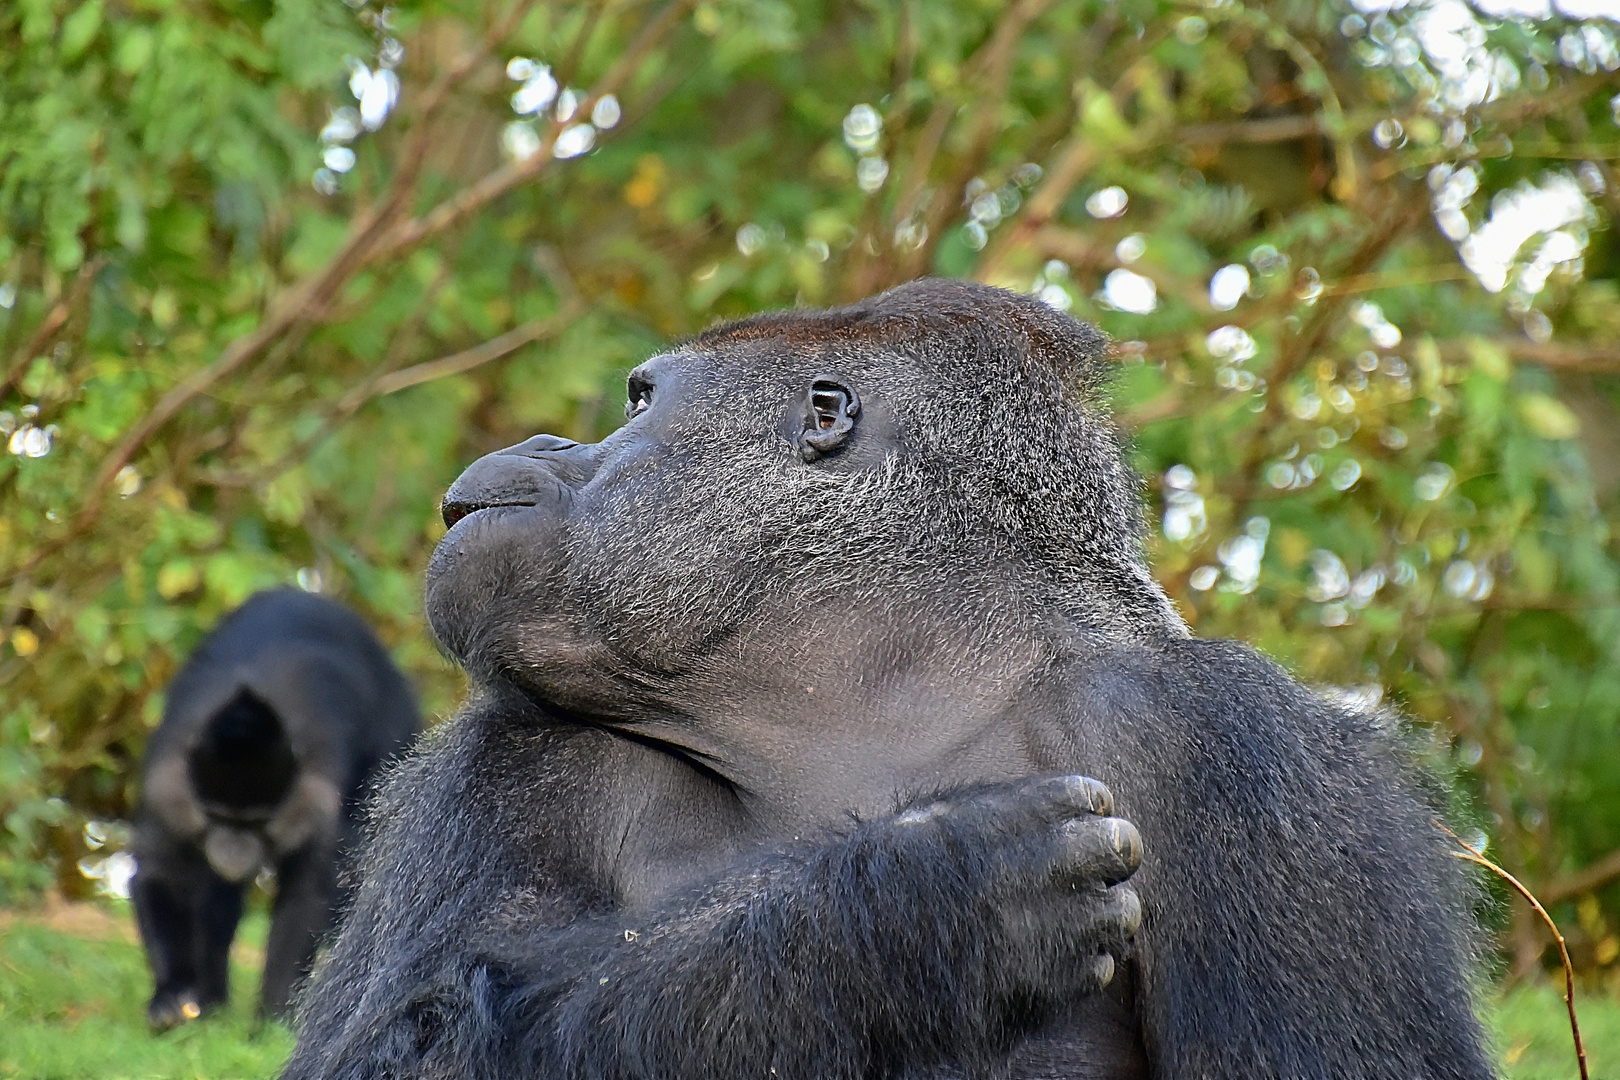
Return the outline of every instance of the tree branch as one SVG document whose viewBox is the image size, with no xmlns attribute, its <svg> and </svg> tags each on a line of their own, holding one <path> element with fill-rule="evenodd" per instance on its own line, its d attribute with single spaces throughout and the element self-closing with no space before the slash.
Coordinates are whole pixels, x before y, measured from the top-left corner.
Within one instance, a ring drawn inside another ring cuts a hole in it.
<svg viewBox="0 0 1620 1080">
<path fill-rule="evenodd" d="M 1526 338 L 1508 337 L 1496 337 L 1488 340 L 1517 359 L 1559 371 L 1594 373 L 1620 373 L 1620 346 L 1584 343 L 1536 342 Z M 1454 361 L 1466 358 L 1468 354 L 1466 343 L 1458 342 L 1441 343 L 1441 354 L 1445 359 Z"/>
<path fill-rule="evenodd" d="M 550 160 L 558 126 L 554 123 L 540 150 L 527 161 L 498 168 L 476 184 L 419 219 L 395 223 L 411 195 L 430 140 L 428 120 L 448 96 L 513 29 L 530 7 L 528 0 L 519 0 L 478 44 L 446 70 L 425 95 L 421 121 L 400 156 L 400 170 L 384 202 L 361 218 L 340 250 L 322 268 L 281 295 L 264 324 L 228 344 L 217 361 L 189 375 L 164 395 L 147 415 L 131 429 L 102 462 L 66 535 L 80 535 L 94 520 L 110 482 L 147 441 L 193 399 L 250 362 L 295 327 L 318 322 L 335 294 L 361 269 L 396 256 L 459 223 L 496 198 L 539 173 Z M 595 102 L 618 89 L 696 0 L 672 0 L 613 64 L 579 108 L 587 116 Z M 28 573 L 55 545 L 44 545 L 12 578 Z"/>
<path fill-rule="evenodd" d="M 1603 857 L 1574 873 L 1543 886 L 1541 893 L 1547 903 L 1558 903 L 1601 888 L 1620 876 L 1620 849 L 1616 849 Z"/>
<path fill-rule="evenodd" d="M 1524 898 L 1549 929 L 1558 947 L 1565 977 L 1565 989 L 1564 996 L 1581 1080 L 1589 1080 L 1588 1064 L 1574 1003 L 1574 972 L 1564 937 L 1539 899 L 1514 875 L 1470 846 L 1443 824 L 1436 822 L 1463 850 L 1453 852 L 1454 857 L 1482 866 L 1499 876 Z"/>
<path fill-rule="evenodd" d="M 49 311 L 26 343 L 15 352 L 0 383 L 0 398 L 14 388 L 26 372 L 32 361 L 51 341 L 67 322 L 73 312 L 84 300 L 96 276 L 106 264 L 107 258 L 99 255 L 82 263 L 66 294 Z"/>
<path fill-rule="evenodd" d="M 439 204 L 422 217 L 399 223 L 379 245 L 374 257 L 379 261 L 392 258 L 436 235 L 457 225 L 491 202 L 537 176 L 553 159 L 554 144 L 561 125 L 552 122 L 535 154 L 527 159 L 497 168 L 472 186 Z M 696 0 L 673 0 L 642 31 L 578 105 L 575 116 L 588 117 L 597 102 L 618 90 Z"/>
<path fill-rule="evenodd" d="M 1031 194 L 1017 220 L 998 234 L 980 260 L 974 276 L 978 280 L 991 283 L 1000 275 L 1007 257 L 1027 244 L 1033 234 L 1050 223 L 1074 188 L 1097 164 L 1102 149 L 1077 129 L 1071 139 L 1059 149 L 1056 161 L 1047 168 L 1040 183 Z M 1115 83 L 1110 94 L 1116 108 L 1133 94 L 1150 69 L 1138 59 L 1130 65 Z M 1141 148 L 1155 139 L 1158 131 L 1144 131 L 1137 134 L 1129 147 L 1113 149 L 1122 153 Z M 1143 45 L 1149 48 L 1158 43 L 1155 39 Z"/>
<path fill-rule="evenodd" d="M 435 360 L 417 364 L 380 377 L 366 396 L 366 400 L 388 395 L 413 386 L 463 373 L 505 356 L 528 344 L 553 336 L 577 320 L 584 312 L 584 304 L 575 303 L 546 318 L 532 320 L 477 346 Z"/>
</svg>

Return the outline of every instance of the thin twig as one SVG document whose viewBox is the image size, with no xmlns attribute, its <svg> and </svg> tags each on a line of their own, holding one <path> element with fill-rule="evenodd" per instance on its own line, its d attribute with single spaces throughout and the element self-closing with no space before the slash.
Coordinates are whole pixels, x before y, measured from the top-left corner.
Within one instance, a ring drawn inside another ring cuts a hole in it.
<svg viewBox="0 0 1620 1080">
<path fill-rule="evenodd" d="M 609 5 L 609 0 L 597 0 L 586 12 L 565 59 L 557 66 L 556 73 L 559 85 L 565 87 L 569 86 L 578 75 L 586 48 L 596 28 Z"/>
<path fill-rule="evenodd" d="M 1612 373 L 1620 370 L 1620 347 L 1587 343 L 1567 342 L 1537 342 L 1527 338 L 1511 337 L 1493 337 L 1486 340 L 1523 362 L 1537 364 L 1556 371 Z M 1467 343 L 1447 342 L 1440 345 L 1441 356 L 1448 360 L 1462 359 L 1468 355 Z"/>
<path fill-rule="evenodd" d="M 542 137 L 541 145 L 531 157 L 496 168 L 470 187 L 440 203 L 421 217 L 401 222 L 378 244 L 372 262 L 385 261 L 460 223 L 493 201 L 532 179 L 553 160 L 553 147 L 559 125 L 553 123 L 552 130 Z M 598 81 L 576 108 L 575 116 L 588 117 L 598 101 L 610 94 L 616 94 L 650 52 L 697 0 L 673 0 L 641 32 L 630 46 Z"/>
<path fill-rule="evenodd" d="M 1457 280 L 1468 280 L 1473 275 L 1461 262 L 1435 266 L 1413 268 L 1388 272 L 1373 272 L 1354 275 L 1324 287 L 1322 296 L 1337 296 Z"/>
<path fill-rule="evenodd" d="M 549 317 L 532 320 L 481 344 L 454 354 L 392 372 L 379 378 L 366 396 L 367 400 L 388 395 L 410 387 L 469 371 L 507 355 L 526 345 L 552 336 L 575 321 L 583 311 L 581 304 L 567 307 Z"/>
<path fill-rule="evenodd" d="M 280 298 L 266 321 L 253 331 L 231 342 L 216 361 L 187 377 L 169 391 L 104 460 L 92 482 L 80 515 L 93 517 L 105 489 L 145 442 L 191 401 L 221 379 L 254 360 L 286 333 L 320 320 L 330 302 L 352 276 L 388 253 L 386 241 L 399 214 L 409 205 L 430 140 L 431 121 L 453 89 L 467 79 L 485 56 L 509 34 L 532 5 L 531 0 L 518 0 L 474 48 L 467 51 L 437 78 L 424 96 L 417 123 L 400 157 L 400 170 L 380 204 L 362 216 L 337 254 L 317 273 L 305 279 Z"/>
<path fill-rule="evenodd" d="M 1554 921 L 1537 898 L 1518 878 L 1465 842 L 1443 823 L 1436 821 L 1436 825 L 1456 842 L 1464 850 L 1452 852 L 1453 856 L 1489 869 L 1508 883 L 1527 901 L 1549 929 L 1558 947 L 1565 976 L 1565 999 L 1581 1080 L 1589 1080 L 1587 1060 L 1574 1003 L 1574 973 L 1565 940 Z"/>
<path fill-rule="evenodd" d="M 82 303 L 96 276 L 107 263 L 106 256 L 96 256 L 82 264 L 67 292 L 44 317 L 29 340 L 15 352 L 0 383 L 0 397 L 10 391 L 21 379 L 31 364 L 66 324 L 75 309 Z"/>
<path fill-rule="evenodd" d="M 960 102 L 949 94 L 942 94 L 934 104 L 900 180 L 892 220 L 895 225 L 915 219 L 921 224 L 924 240 L 910 252 L 898 252 L 894 265 L 881 256 L 868 265 L 857 267 L 850 280 L 862 296 L 876 288 L 914 277 L 930 264 L 946 223 L 957 210 L 964 185 L 981 169 L 998 129 L 997 114 L 1005 101 L 1016 49 L 1028 27 L 1048 10 L 1052 0 L 1021 0 L 1004 8 L 987 38 L 963 66 L 963 84 L 974 88 L 970 144 L 959 158 L 953 175 L 930 187 L 928 180 Z"/>
<path fill-rule="evenodd" d="M 1542 893 L 1548 898 L 1547 902 L 1556 903 L 1584 893 L 1595 891 L 1620 876 L 1620 848 L 1608 854 L 1568 877 L 1556 880 L 1542 888 Z M 1583 610 L 1615 607 L 1620 605 L 1584 605 Z"/>
<path fill-rule="evenodd" d="M 981 281 L 992 282 L 999 277 L 1004 263 L 1011 254 L 1022 249 L 1032 235 L 1052 222 L 1071 192 L 1097 164 L 1104 150 L 1121 156 L 1148 147 L 1162 135 L 1157 125 L 1135 132 L 1126 146 L 1100 147 L 1083 133 L 1081 122 L 1077 119 L 1073 136 L 1058 149 L 1056 158 L 1047 165 L 1041 181 L 1028 198 L 1017 220 L 999 232 L 980 258 L 974 277 Z M 1150 72 L 1150 66 L 1139 57 L 1133 60 L 1113 85 L 1109 95 L 1116 110 L 1139 88 Z M 1144 42 L 1146 49 L 1157 45 L 1159 35 Z"/>
</svg>

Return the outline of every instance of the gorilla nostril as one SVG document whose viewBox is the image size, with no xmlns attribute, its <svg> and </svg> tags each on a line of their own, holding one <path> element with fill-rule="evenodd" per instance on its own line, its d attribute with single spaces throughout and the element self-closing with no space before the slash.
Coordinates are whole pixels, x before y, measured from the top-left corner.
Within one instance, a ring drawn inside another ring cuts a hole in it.
<svg viewBox="0 0 1620 1080">
<path fill-rule="evenodd" d="M 475 509 L 467 504 L 453 503 L 447 501 L 441 507 L 441 515 L 446 528 L 452 527 Z"/>
</svg>

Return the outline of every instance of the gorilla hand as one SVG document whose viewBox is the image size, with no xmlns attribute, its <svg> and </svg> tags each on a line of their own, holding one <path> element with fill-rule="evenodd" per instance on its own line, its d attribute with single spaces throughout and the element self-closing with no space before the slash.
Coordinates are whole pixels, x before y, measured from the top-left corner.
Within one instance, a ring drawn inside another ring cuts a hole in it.
<svg viewBox="0 0 1620 1080">
<path fill-rule="evenodd" d="M 985 959 L 1005 970 L 985 973 L 991 984 L 1003 983 L 1018 998 L 1039 993 L 1063 998 L 1099 989 L 1110 983 L 1118 961 L 1124 960 L 1141 921 L 1142 907 L 1134 889 L 1125 883 L 1141 863 L 1144 844 L 1130 822 L 1113 817 L 1113 796 L 1103 784 L 1088 777 L 1067 775 L 985 787 L 901 813 L 891 821 L 898 851 L 919 841 L 941 850 L 929 853 L 966 880 L 979 879 L 979 891 L 999 914 L 1001 942 Z"/>
</svg>

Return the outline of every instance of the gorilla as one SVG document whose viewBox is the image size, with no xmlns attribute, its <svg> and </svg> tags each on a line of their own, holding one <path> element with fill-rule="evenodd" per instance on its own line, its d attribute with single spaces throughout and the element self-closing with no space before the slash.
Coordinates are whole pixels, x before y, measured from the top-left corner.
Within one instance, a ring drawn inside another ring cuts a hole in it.
<svg viewBox="0 0 1620 1080">
<path fill-rule="evenodd" d="M 1101 404 L 1109 366 L 1103 335 L 1029 297 L 960 282 L 920 281 L 843 309 L 766 314 L 714 329 L 639 366 L 628 376 L 628 423 L 595 446 L 543 434 L 474 462 L 448 492 L 425 592 L 431 627 L 477 688 L 463 711 L 390 778 L 354 907 L 304 1002 L 289 1078 L 775 1078 L 1482 1078 L 1494 1075 L 1471 1004 L 1472 888 L 1433 822 L 1427 783 L 1390 722 L 1313 694 L 1244 645 L 1192 638 L 1145 565 L 1139 487 Z"/>
<path fill-rule="evenodd" d="M 336 602 L 286 587 L 258 593 L 222 621 L 189 658 L 169 687 L 163 720 L 148 742 L 133 848 L 138 866 L 130 888 L 136 917 L 156 983 L 147 1018 L 160 1031 L 195 1017 L 228 1000 L 228 950 L 242 913 L 245 885 L 264 867 L 275 869 L 276 891 L 262 983 L 261 1012 L 276 1017 L 286 1012 L 293 983 L 308 970 L 338 899 L 338 860 L 358 836 L 359 809 L 381 764 L 402 751 L 419 729 L 419 711 L 408 683 L 360 616 Z"/>
</svg>

